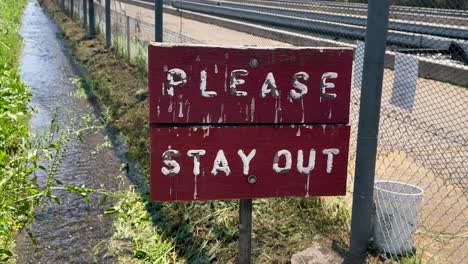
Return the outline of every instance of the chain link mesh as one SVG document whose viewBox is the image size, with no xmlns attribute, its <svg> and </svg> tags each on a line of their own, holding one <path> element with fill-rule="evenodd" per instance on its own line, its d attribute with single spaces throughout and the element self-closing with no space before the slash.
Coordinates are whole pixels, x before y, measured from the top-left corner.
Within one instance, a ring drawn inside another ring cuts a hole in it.
<svg viewBox="0 0 468 264">
<path fill-rule="evenodd" d="M 424 190 L 423 198 L 419 205 L 409 198 L 415 196 L 402 189 L 377 190 L 375 194 L 376 206 L 375 220 L 383 231 L 384 242 L 393 247 L 384 258 L 403 263 L 402 258 L 394 258 L 399 254 L 396 245 L 403 245 L 409 240 L 414 239 L 415 249 L 409 253 L 417 263 L 468 263 L 468 203 L 467 199 L 468 179 L 468 0 L 392 0 L 391 6 L 383 87 L 376 175 L 377 180 L 396 181 L 417 186 Z M 220 45 L 295 46 L 346 46 L 355 48 L 353 72 L 350 124 L 352 128 L 349 174 L 349 191 L 352 192 L 363 62 L 364 57 L 367 5 L 365 0 L 334 1 L 280 0 L 227 0 L 223 1 L 203 0 L 165 1 L 164 26 L 164 42 L 201 43 Z M 146 63 L 147 44 L 154 39 L 154 11 L 152 1 L 134 0 L 113 1 L 111 2 L 112 16 L 112 45 L 119 53 L 133 62 Z M 104 0 L 95 2 L 96 25 L 101 33 L 105 32 Z M 83 0 L 73 0 L 74 19 L 83 21 Z M 65 10 L 70 13 L 70 0 L 64 1 Z M 391 210 L 401 215 L 389 220 Z M 390 232 L 392 228 L 398 228 L 399 237 Z M 414 238 L 410 234 L 417 227 Z M 407 194 L 398 196 L 394 193 Z"/>
</svg>

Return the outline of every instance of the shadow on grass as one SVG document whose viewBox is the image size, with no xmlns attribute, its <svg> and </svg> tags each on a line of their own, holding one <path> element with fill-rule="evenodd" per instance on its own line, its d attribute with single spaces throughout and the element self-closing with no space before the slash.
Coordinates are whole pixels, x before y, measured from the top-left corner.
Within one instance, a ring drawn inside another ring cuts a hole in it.
<svg viewBox="0 0 468 264">
<path fill-rule="evenodd" d="M 162 236 L 171 239 L 175 242 L 175 249 L 178 255 L 189 263 L 212 263 L 217 258 L 217 251 L 208 245 L 212 242 L 193 235 L 197 227 L 193 218 L 189 215 L 188 208 L 202 208 L 201 204 L 187 202 L 183 203 L 154 203 L 148 202 L 149 197 L 147 169 L 149 153 L 144 145 L 131 148 L 127 148 L 128 144 L 121 134 L 123 128 L 115 126 L 115 120 L 119 120 L 130 112 L 138 111 L 142 104 L 147 104 L 147 99 L 143 97 L 136 98 L 124 106 L 112 104 L 113 98 L 106 91 L 108 83 L 95 77 L 86 70 L 91 58 L 87 58 L 80 66 L 69 53 L 68 59 L 82 78 L 80 86 L 92 106 L 95 116 L 105 124 L 105 132 L 112 144 L 113 150 L 122 163 L 125 164 L 127 174 L 131 184 L 135 186 L 137 191 L 146 205 L 146 210 L 151 216 L 151 222 L 157 229 L 162 231 Z M 214 237 L 223 241 L 215 244 L 237 241 L 237 233 L 221 225 L 213 224 L 210 228 L 214 230 Z M 134 122 L 126 122 L 125 130 L 139 131 L 137 136 L 149 138 L 149 129 L 147 124 L 141 120 L 134 120 Z M 105 105 L 110 105 L 113 120 L 107 120 Z M 96 49 L 91 57 L 107 53 L 107 51 Z M 73 51 L 77 43 L 67 42 Z M 92 41 L 87 38 L 83 38 L 79 41 Z M 135 155 L 136 151 L 140 151 L 139 155 Z M 139 163 L 134 160 L 143 161 Z M 198 215 L 204 214 L 200 211 Z"/>
<path fill-rule="evenodd" d="M 125 140 L 119 134 L 119 129 L 115 128 L 112 123 L 106 123 L 105 132 L 112 144 L 114 151 L 119 158 L 122 164 L 125 164 L 128 178 L 142 198 L 145 202 L 147 211 L 151 216 L 151 221 L 154 226 L 163 231 L 163 236 L 167 238 L 172 238 L 176 245 L 175 249 L 178 255 L 187 260 L 188 263 L 211 263 L 217 256 L 203 246 L 205 241 L 200 238 L 193 235 L 195 226 L 189 224 L 191 219 L 182 214 L 178 213 L 178 209 L 185 207 L 191 203 L 153 203 L 149 202 L 148 178 L 141 173 L 140 164 L 129 158 L 129 150 L 127 149 Z M 93 91 L 98 86 L 96 82 L 85 79 L 83 82 L 83 88 L 88 99 L 93 107 L 95 115 L 102 120 L 108 118 L 102 113 L 105 113 L 98 95 Z M 126 106 L 128 107 L 121 113 L 121 117 L 143 102 L 138 101 Z M 141 125 L 135 123 L 132 127 L 135 131 L 142 131 Z M 149 152 L 140 156 L 145 156 L 149 157 Z M 120 116 L 114 116 L 113 119 L 119 119 Z M 218 226 L 217 229 L 224 229 Z M 81 76 L 87 76 L 86 73 Z"/>
</svg>

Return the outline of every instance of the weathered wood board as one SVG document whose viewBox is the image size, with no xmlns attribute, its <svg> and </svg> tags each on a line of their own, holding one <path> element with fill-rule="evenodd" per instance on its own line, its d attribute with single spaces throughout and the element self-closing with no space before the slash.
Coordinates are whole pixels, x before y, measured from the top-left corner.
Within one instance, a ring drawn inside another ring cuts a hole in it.
<svg viewBox="0 0 468 264">
<path fill-rule="evenodd" d="M 352 63 L 352 49 L 286 48 L 257 48 L 253 47 L 233 48 L 187 45 L 151 44 L 149 48 L 149 68 L 148 72 L 150 96 L 151 156 L 150 196 L 152 201 L 175 201 L 266 198 L 271 197 L 345 195 L 346 184 L 350 131 L 348 127 Z"/>
<path fill-rule="evenodd" d="M 349 112 L 351 71 L 353 54 L 351 49 L 285 48 L 270 49 L 205 47 L 193 46 L 160 46 L 149 46 L 149 68 L 148 72 L 150 95 L 150 123 L 171 124 L 227 123 L 232 124 L 249 123 L 253 124 L 302 123 L 332 123 L 348 124 Z"/>
<path fill-rule="evenodd" d="M 231 199 L 244 199 L 293 196 L 344 195 L 346 190 L 346 180 L 350 126 L 319 125 L 317 126 L 280 126 L 276 127 L 262 126 L 216 127 L 155 127 L 151 128 L 151 199 L 161 201 Z"/>
</svg>

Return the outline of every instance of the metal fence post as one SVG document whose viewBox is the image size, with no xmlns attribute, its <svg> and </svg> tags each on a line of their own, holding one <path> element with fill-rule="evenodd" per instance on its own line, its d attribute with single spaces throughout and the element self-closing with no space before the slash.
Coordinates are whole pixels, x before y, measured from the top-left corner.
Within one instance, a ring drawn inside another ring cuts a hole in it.
<svg viewBox="0 0 468 264">
<path fill-rule="evenodd" d="M 89 9 L 89 33 L 90 37 L 94 38 L 96 34 L 95 21 L 94 3 L 94 0 L 90 0 L 88 1 Z"/>
<path fill-rule="evenodd" d="M 86 28 L 87 26 L 87 1 L 89 0 L 82 0 L 83 2 L 83 27 Z"/>
<path fill-rule="evenodd" d="M 350 262 L 355 263 L 365 263 L 367 248 L 371 233 L 371 216 L 373 205 L 373 189 L 375 174 L 378 134 L 384 67 L 384 62 L 388 25 L 390 0 L 370 0 L 368 6 L 368 12 L 366 36 L 366 41 L 363 71 L 362 91 L 360 103 L 359 124 L 356 158 L 355 176 L 351 227 L 350 250 Z"/>
<path fill-rule="evenodd" d="M 156 0 L 155 3 L 155 41 L 158 42 L 162 42 L 163 40 L 163 0 Z"/>
<path fill-rule="evenodd" d="M 130 48 L 131 50 L 130 41 L 130 17 L 128 16 L 126 16 L 126 29 L 127 45 L 127 57 L 129 63 L 130 61 L 131 57 Z"/>
<path fill-rule="evenodd" d="M 106 28 L 105 26 L 106 34 L 106 48 L 110 48 L 111 44 L 111 11 L 110 0 L 106 0 L 105 3 L 105 20 Z"/>
<path fill-rule="evenodd" d="M 74 15 L 74 0 L 70 0 L 70 16 L 73 21 Z"/>
</svg>

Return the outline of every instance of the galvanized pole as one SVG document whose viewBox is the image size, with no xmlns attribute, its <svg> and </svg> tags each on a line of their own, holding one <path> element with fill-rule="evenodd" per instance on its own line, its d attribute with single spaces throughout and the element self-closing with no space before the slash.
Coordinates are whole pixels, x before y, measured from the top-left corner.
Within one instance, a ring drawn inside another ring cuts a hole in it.
<svg viewBox="0 0 468 264">
<path fill-rule="evenodd" d="M 163 40 L 163 0 L 155 0 L 155 41 L 158 42 L 162 42 Z"/>
<path fill-rule="evenodd" d="M 74 15 L 74 0 L 70 0 L 70 11 L 71 9 L 70 14 L 70 16 L 73 21 Z"/>
<path fill-rule="evenodd" d="M 83 27 L 86 29 L 88 21 L 87 23 L 87 1 L 89 0 L 83 0 Z"/>
<path fill-rule="evenodd" d="M 367 248 L 371 232 L 371 217 L 373 205 L 373 189 L 375 174 L 378 134 L 384 66 L 384 59 L 385 55 L 389 13 L 390 0 L 369 0 L 365 50 L 363 70 L 362 89 L 361 96 L 356 161 L 354 189 L 353 200 L 349 262 L 354 263 L 365 263 Z"/>
<path fill-rule="evenodd" d="M 131 41 L 130 30 L 130 17 L 128 16 L 126 16 L 126 29 L 127 47 L 127 59 L 129 63 L 131 59 L 131 46 L 130 39 Z"/>
<path fill-rule="evenodd" d="M 239 215 L 240 224 L 239 225 L 239 257 L 238 264 L 251 264 L 251 245 L 252 223 L 252 202 L 251 198 L 246 200 L 240 200 Z"/>
<path fill-rule="evenodd" d="M 94 7 L 94 0 L 90 0 L 88 1 L 89 9 L 89 34 L 91 38 L 94 38 L 96 34 L 95 24 Z"/>
<path fill-rule="evenodd" d="M 105 26 L 106 34 L 106 48 L 110 48 L 111 44 L 111 5 L 110 0 L 105 0 L 105 20 L 106 28 Z"/>
</svg>

